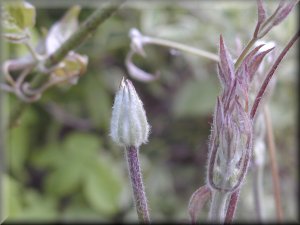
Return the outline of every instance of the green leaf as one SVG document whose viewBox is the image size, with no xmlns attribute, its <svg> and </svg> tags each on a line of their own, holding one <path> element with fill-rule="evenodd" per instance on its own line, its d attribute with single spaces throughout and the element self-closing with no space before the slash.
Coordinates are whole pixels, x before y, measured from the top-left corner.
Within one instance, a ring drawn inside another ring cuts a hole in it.
<svg viewBox="0 0 300 225">
<path fill-rule="evenodd" d="M 85 179 L 84 194 L 89 204 L 96 210 L 105 214 L 112 214 L 117 212 L 118 208 L 121 191 L 121 184 L 120 180 L 116 179 L 116 175 L 112 173 L 111 165 L 106 165 L 100 161 L 94 169 L 87 174 L 86 173 Z"/>
<path fill-rule="evenodd" d="M 35 7 L 29 3 L 24 1 L 15 1 L 11 2 L 4 5 L 4 8 L 8 14 L 8 18 L 7 19 L 12 22 L 19 28 L 23 30 L 27 28 L 32 28 L 35 24 L 35 20 L 36 14 Z"/>
<path fill-rule="evenodd" d="M 60 150 L 60 146 L 55 144 L 49 144 L 44 147 L 45 148 L 40 148 L 38 152 L 32 155 L 31 160 L 33 165 L 36 167 L 44 169 L 47 168 L 54 168 L 64 163 L 64 159 L 62 151 Z"/>
<path fill-rule="evenodd" d="M 203 79 L 198 81 L 191 80 L 186 82 L 183 86 L 177 93 L 175 96 L 173 104 L 173 112 L 176 117 L 184 117 L 205 116 L 213 113 L 215 103 L 219 90 L 219 84 L 215 80 L 211 79 Z"/>
<path fill-rule="evenodd" d="M 24 201 L 24 206 L 21 212 L 16 215 L 15 219 L 20 220 L 43 220 L 44 222 L 49 220 L 53 220 L 57 218 L 57 214 L 56 207 L 57 203 L 54 199 L 49 196 L 40 194 L 36 191 L 29 189 L 28 189 L 23 193 Z"/>
<path fill-rule="evenodd" d="M 61 220 L 68 221 L 66 220 L 77 221 L 81 221 L 92 222 L 99 221 L 100 217 L 99 212 L 96 211 L 92 209 L 86 205 L 86 201 L 84 201 L 80 195 L 78 195 L 73 197 L 70 204 L 60 215 Z M 109 222 L 108 218 L 104 217 L 106 216 L 101 215 L 101 221 L 102 223 L 105 218 L 105 221 Z"/>
<path fill-rule="evenodd" d="M 113 163 L 109 157 L 105 152 L 101 151 L 101 139 L 90 134 L 75 132 L 67 136 L 63 142 L 50 148 L 46 148 L 36 156 L 34 158 L 35 165 L 37 165 L 41 168 L 49 168 L 49 175 L 46 177 L 44 185 L 46 192 L 53 196 L 62 197 L 67 196 L 82 190 L 82 193 L 87 202 L 94 210 L 103 215 L 110 215 L 116 212 L 119 208 L 120 195 L 122 186 L 121 182 L 122 180 L 113 168 Z"/>
<path fill-rule="evenodd" d="M 51 194 L 52 195 L 61 197 L 66 196 L 71 193 L 75 191 L 78 188 L 82 178 L 83 174 L 83 172 L 80 167 L 76 167 L 72 162 L 65 162 L 65 164 L 59 167 L 59 169 L 54 170 L 47 178 L 46 183 L 45 181 L 46 192 Z"/>
<path fill-rule="evenodd" d="M 8 165 L 11 169 L 14 175 L 16 175 L 20 177 L 20 178 L 24 178 L 24 164 L 28 157 L 28 151 L 29 153 L 31 139 L 35 137 L 33 137 L 29 136 L 32 135 L 28 131 L 36 121 L 36 116 L 33 111 L 29 109 L 25 111 L 21 118 L 20 125 L 10 130 L 7 137 L 7 154 L 9 165 Z"/>
<path fill-rule="evenodd" d="M 4 197 L 3 206 L 3 216 L 6 217 L 6 216 L 10 218 L 13 217 L 19 213 L 22 209 L 22 205 L 20 188 L 21 188 L 19 183 L 8 175 L 3 175 L 5 176 L 1 177 L 2 180 L 4 185 L 3 186 L 3 191 L 5 192 L 0 194 Z"/>
<path fill-rule="evenodd" d="M 101 141 L 100 136 L 98 139 L 96 136 L 88 134 L 76 132 L 70 134 L 65 140 L 62 147 L 66 152 L 66 157 L 67 157 L 74 160 L 74 162 L 85 167 L 86 167 L 86 165 L 98 155 L 98 150 L 100 150 L 101 145 Z"/>
<path fill-rule="evenodd" d="M 2 18 L 4 27 L 4 37 L 10 41 L 19 43 L 29 38 L 29 37 L 26 31 L 28 29 L 34 27 L 35 23 L 36 14 L 35 7 L 29 3 L 24 1 L 15 1 L 7 2 L 7 0 L 3 6 Z"/>
</svg>

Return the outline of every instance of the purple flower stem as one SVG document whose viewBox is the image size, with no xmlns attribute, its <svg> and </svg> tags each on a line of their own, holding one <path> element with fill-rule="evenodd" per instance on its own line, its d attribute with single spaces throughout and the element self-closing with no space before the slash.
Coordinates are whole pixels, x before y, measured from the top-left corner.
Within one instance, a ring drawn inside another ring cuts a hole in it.
<svg viewBox="0 0 300 225">
<path fill-rule="evenodd" d="M 226 223 L 231 223 L 234 217 L 235 211 L 236 209 L 239 196 L 240 189 L 237 189 L 236 191 L 231 194 L 225 218 L 225 223 L 228 224 Z"/>
<path fill-rule="evenodd" d="M 297 31 L 297 32 L 292 38 L 286 46 L 282 51 L 271 68 L 264 81 L 260 88 L 260 89 L 256 97 L 252 107 L 250 115 L 251 119 L 253 119 L 255 115 L 258 108 L 260 102 L 265 92 L 267 87 L 277 68 L 280 63 L 286 54 L 292 46 L 298 39 L 300 35 L 300 30 Z"/>
<path fill-rule="evenodd" d="M 129 146 L 131 147 L 126 147 L 126 158 L 127 156 L 129 174 L 131 181 L 133 193 L 134 201 L 136 208 L 138 217 L 140 222 L 145 223 L 150 223 L 149 210 L 148 212 L 147 199 L 145 193 L 140 166 L 138 155 L 139 151 L 138 148 L 137 148 L 133 146 Z"/>
</svg>

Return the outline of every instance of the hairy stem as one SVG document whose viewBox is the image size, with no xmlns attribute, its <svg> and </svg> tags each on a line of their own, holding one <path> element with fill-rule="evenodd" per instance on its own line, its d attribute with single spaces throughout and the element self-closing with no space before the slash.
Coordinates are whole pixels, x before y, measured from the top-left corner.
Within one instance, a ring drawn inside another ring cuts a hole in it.
<svg viewBox="0 0 300 225">
<path fill-rule="evenodd" d="M 298 39 L 300 35 L 300 31 L 299 29 L 286 46 L 282 51 L 271 68 L 264 81 L 260 88 L 260 89 L 254 101 L 251 111 L 250 115 L 251 119 L 253 119 L 256 113 L 260 102 L 265 92 L 267 87 L 277 68 L 280 63 L 289 50 Z"/>
<path fill-rule="evenodd" d="M 236 209 L 239 196 L 240 189 L 238 189 L 232 193 L 230 197 L 228 205 L 225 219 L 225 223 L 231 223 L 234 217 L 235 211 Z"/>
<path fill-rule="evenodd" d="M 149 211 L 148 210 L 147 201 L 144 188 L 139 160 L 138 155 L 139 151 L 136 147 L 132 146 L 128 147 L 126 147 L 126 153 L 128 165 L 129 174 L 131 181 L 133 193 L 134 200 L 137 212 L 138 217 L 140 222 L 145 223 L 150 223 Z"/>
<path fill-rule="evenodd" d="M 277 220 L 278 222 L 282 222 L 283 216 L 282 206 L 281 202 L 280 185 L 280 181 L 276 156 L 276 151 L 272 125 L 271 120 L 270 114 L 267 106 L 265 106 L 264 109 L 264 115 L 266 124 L 267 132 L 267 138 L 268 148 L 270 157 L 272 176 L 274 192 L 274 196 L 276 209 L 276 214 Z"/>
</svg>

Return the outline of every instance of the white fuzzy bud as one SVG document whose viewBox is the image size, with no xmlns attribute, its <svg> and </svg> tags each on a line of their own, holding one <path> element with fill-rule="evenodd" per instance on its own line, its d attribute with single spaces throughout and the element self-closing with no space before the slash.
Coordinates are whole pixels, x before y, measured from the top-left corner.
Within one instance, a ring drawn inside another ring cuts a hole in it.
<svg viewBox="0 0 300 225">
<path fill-rule="evenodd" d="M 128 80 L 123 78 L 119 89 L 116 94 L 114 103 L 113 108 L 111 122 L 111 136 L 113 141 L 122 146 L 127 146 L 125 147 L 133 146 L 138 147 L 142 144 L 147 142 L 150 129 L 150 127 L 147 121 L 145 110 L 144 110 L 142 101 L 140 99 L 132 83 Z"/>
</svg>

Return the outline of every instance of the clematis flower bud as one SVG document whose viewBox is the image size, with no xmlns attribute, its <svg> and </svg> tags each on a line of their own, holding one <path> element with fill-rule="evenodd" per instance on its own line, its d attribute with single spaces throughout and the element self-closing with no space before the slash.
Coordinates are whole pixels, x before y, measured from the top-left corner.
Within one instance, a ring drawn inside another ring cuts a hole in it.
<svg viewBox="0 0 300 225">
<path fill-rule="evenodd" d="M 114 103 L 113 108 L 111 122 L 111 136 L 113 141 L 122 146 L 128 147 L 133 146 L 137 148 L 142 144 L 147 142 L 149 134 L 150 128 L 149 124 L 148 124 L 145 111 L 143 107 L 143 104 L 138 95 L 131 81 L 123 78 L 119 89 L 116 94 Z"/>
</svg>

